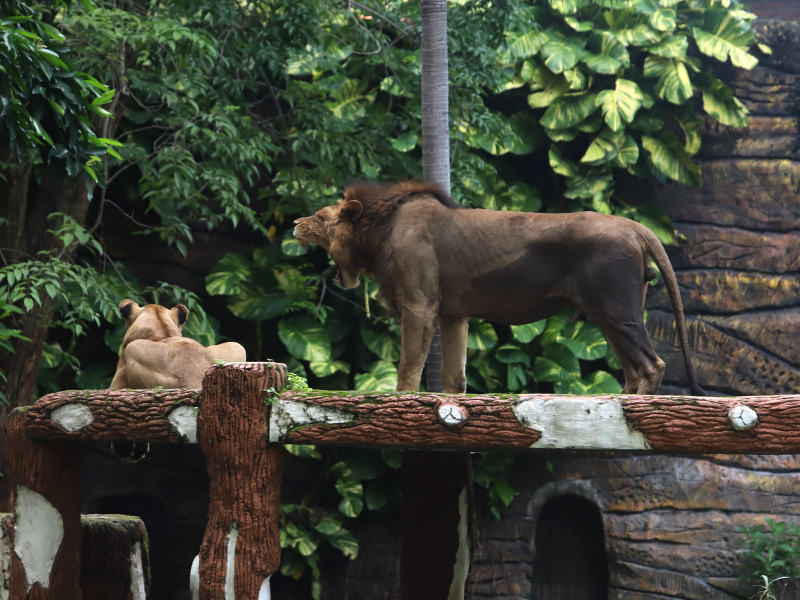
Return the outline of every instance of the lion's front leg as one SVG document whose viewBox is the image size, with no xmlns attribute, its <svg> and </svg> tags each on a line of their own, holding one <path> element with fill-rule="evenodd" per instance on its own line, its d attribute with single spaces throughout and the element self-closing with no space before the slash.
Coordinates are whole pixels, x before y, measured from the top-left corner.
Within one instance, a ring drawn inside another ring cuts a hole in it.
<svg viewBox="0 0 800 600">
<path fill-rule="evenodd" d="M 442 376 L 443 385 L 445 393 L 466 393 L 466 379 L 465 372 L 468 331 L 468 319 L 449 315 L 442 315 L 440 323 L 443 355 Z"/>
<path fill-rule="evenodd" d="M 431 308 L 415 310 L 406 309 L 401 312 L 401 354 L 398 369 L 398 376 L 397 391 L 419 391 L 422 372 L 430 347 L 436 325 L 435 310 Z"/>
</svg>

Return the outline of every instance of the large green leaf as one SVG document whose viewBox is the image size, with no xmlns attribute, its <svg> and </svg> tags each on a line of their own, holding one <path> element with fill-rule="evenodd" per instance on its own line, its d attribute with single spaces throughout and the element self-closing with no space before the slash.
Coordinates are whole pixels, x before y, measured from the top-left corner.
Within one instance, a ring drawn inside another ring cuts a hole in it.
<svg viewBox="0 0 800 600">
<path fill-rule="evenodd" d="M 589 93 L 584 92 L 568 94 L 555 99 L 539 121 L 543 126 L 552 129 L 563 129 L 568 128 L 582 121 L 596 111 L 598 107 L 596 103 L 596 95 Z"/>
<path fill-rule="evenodd" d="M 636 82 L 624 79 L 617 79 L 614 90 L 605 90 L 599 93 L 596 98 L 596 103 L 600 105 L 606 123 L 612 131 L 619 131 L 634 120 L 637 112 L 642 105 L 643 95 Z"/>
<path fill-rule="evenodd" d="M 640 154 L 638 144 L 633 136 L 626 134 L 623 142 L 619 149 L 619 154 L 614 164 L 615 167 L 625 168 L 636 164 Z"/>
<path fill-rule="evenodd" d="M 397 384 L 397 369 L 391 362 L 385 361 L 378 361 L 372 365 L 369 373 L 359 374 L 355 375 L 355 390 L 381 391 L 395 391 Z"/>
<path fill-rule="evenodd" d="M 588 4 L 592 0 L 548 0 L 553 9 L 564 15 L 568 15 L 573 14 Z"/>
<path fill-rule="evenodd" d="M 586 321 L 578 321 L 569 324 L 565 327 L 562 335 L 557 337 L 557 342 L 570 349 L 577 358 L 585 360 L 596 360 L 602 358 L 606 355 L 607 343 L 601 331 L 594 325 Z"/>
<path fill-rule="evenodd" d="M 604 371 L 596 371 L 583 381 L 587 388 L 587 394 L 619 394 L 622 390 L 621 384 L 610 374 Z"/>
<path fill-rule="evenodd" d="M 749 111 L 734 95 L 730 88 L 721 81 L 709 73 L 701 73 L 696 80 L 697 84 L 703 95 L 703 108 L 707 114 L 725 125 L 733 127 L 747 127 L 749 120 Z"/>
<path fill-rule="evenodd" d="M 546 67 L 557 74 L 573 68 L 581 59 L 584 55 L 584 40 L 569 38 L 559 34 L 553 34 L 549 40 L 543 46 L 541 52 Z"/>
<path fill-rule="evenodd" d="M 619 156 L 619 147 L 615 140 L 609 134 L 608 129 L 601 134 L 595 137 L 590 144 L 585 154 L 581 159 L 581 162 L 593 166 L 597 166 L 614 161 Z"/>
<path fill-rule="evenodd" d="M 531 29 L 519 36 L 511 36 L 506 40 L 514 56 L 519 59 L 527 58 L 536 55 L 547 41 L 549 37 L 545 32 L 535 29 Z"/>
<path fill-rule="evenodd" d="M 240 292 L 242 284 L 247 281 L 250 276 L 253 266 L 251 262 L 243 255 L 236 252 L 232 252 L 227 254 L 214 266 L 206 277 L 206 289 L 210 295 L 232 295 Z"/>
<path fill-rule="evenodd" d="M 577 358 L 569 349 L 559 344 L 554 344 L 544 348 L 542 356 L 536 358 L 534 364 L 534 378 L 540 382 L 550 382 L 556 384 L 556 391 L 561 391 L 568 388 L 569 382 L 580 380 L 580 366 Z"/>
<path fill-rule="evenodd" d="M 604 31 L 595 34 L 591 37 L 586 48 L 592 53 L 587 52 L 582 60 L 589 68 L 598 73 L 611 75 L 616 74 L 619 70 L 630 66 L 630 56 L 626 47 L 617 37 L 609 32 Z"/>
<path fill-rule="evenodd" d="M 747 69 L 751 69 L 757 65 L 758 60 L 747 52 L 747 47 L 755 41 L 755 35 L 748 22 L 736 18 L 733 11 L 721 9 L 714 9 L 703 12 L 703 26 L 693 28 L 693 32 L 697 45 L 701 52 L 723 62 L 729 57 L 734 66 Z"/>
<path fill-rule="evenodd" d="M 684 35 L 677 34 L 675 35 L 670 35 L 666 37 L 658 43 L 647 48 L 650 53 L 666 58 L 684 58 L 688 49 L 688 38 Z"/>
<path fill-rule="evenodd" d="M 693 93 L 692 84 L 685 65 L 682 61 L 675 59 L 669 59 L 658 56 L 650 56 L 645 59 L 644 72 L 645 77 L 658 77 L 655 87 L 658 96 L 674 104 L 680 105 L 690 99 Z"/>
<path fill-rule="evenodd" d="M 227 303 L 228 309 L 239 318 L 251 321 L 265 321 L 273 319 L 281 315 L 301 297 L 296 294 L 287 294 L 281 290 L 276 280 L 272 274 L 263 273 L 258 284 L 249 281 L 241 286 L 238 293 L 229 297 Z M 265 287 L 262 283 L 266 284 L 273 283 L 272 287 Z"/>
<path fill-rule="evenodd" d="M 667 32 L 672 31 L 676 28 L 677 22 L 677 15 L 674 8 L 661 5 L 652 0 L 640 0 L 635 6 L 637 11 L 647 15 L 650 26 L 659 31 Z"/>
<path fill-rule="evenodd" d="M 684 147 L 671 130 L 663 130 L 652 135 L 642 135 L 642 145 L 649 154 L 650 161 L 657 171 L 669 178 L 687 185 L 698 185 L 701 181 L 701 174 L 700 167 L 692 163 L 690 157 Z"/>
<path fill-rule="evenodd" d="M 338 372 L 349 373 L 351 369 L 349 363 L 342 361 L 336 361 L 331 360 L 327 361 L 310 361 L 309 366 L 314 375 L 322 378 L 330 376 Z"/>
<path fill-rule="evenodd" d="M 528 104 L 533 108 L 544 108 L 549 106 L 557 98 L 570 91 L 570 83 L 563 74 L 555 74 L 545 67 L 526 60 L 523 66 L 522 75 L 531 82 L 531 89 L 535 92 L 528 96 Z"/>
<path fill-rule="evenodd" d="M 498 339 L 493 327 L 490 323 L 476 319 L 470 319 L 467 344 L 468 348 L 477 350 L 493 348 L 496 344 Z"/>
<path fill-rule="evenodd" d="M 400 357 L 400 340 L 398 336 L 385 329 L 380 330 L 371 328 L 363 322 L 360 328 L 361 336 L 367 347 L 382 359 L 391 362 L 397 362 Z"/>
<path fill-rule="evenodd" d="M 331 545 L 339 550 L 348 558 L 352 560 L 357 558 L 359 547 L 358 542 L 354 536 L 348 530 L 341 528 L 333 535 L 328 537 L 327 540 Z"/>
<path fill-rule="evenodd" d="M 509 344 L 506 344 L 497 349 L 496 354 L 497 361 L 507 364 L 522 364 L 526 366 L 530 366 L 530 358 L 529 354 L 517 346 Z"/>
<path fill-rule="evenodd" d="M 338 508 L 341 513 L 348 517 L 356 517 L 360 514 L 364 507 L 363 494 L 363 485 L 359 482 L 348 476 L 344 476 L 337 479 L 335 486 L 336 490 L 342 498 L 339 504 Z"/>
<path fill-rule="evenodd" d="M 319 362 L 325 362 L 330 359 L 331 351 L 331 344 L 328 334 L 321 324 L 314 320 L 309 314 L 298 314 L 282 320 L 279 324 L 278 329 L 279 338 L 286 347 L 290 354 L 303 360 Z"/>
<path fill-rule="evenodd" d="M 543 332 L 547 321 L 544 319 L 536 322 L 522 325 L 512 325 L 511 329 L 514 339 L 524 344 L 530 343 L 534 339 Z"/>
</svg>

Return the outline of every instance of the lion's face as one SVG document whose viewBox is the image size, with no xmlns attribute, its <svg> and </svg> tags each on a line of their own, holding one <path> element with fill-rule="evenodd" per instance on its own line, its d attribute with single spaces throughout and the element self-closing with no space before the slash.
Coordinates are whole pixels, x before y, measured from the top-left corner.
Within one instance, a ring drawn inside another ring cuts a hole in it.
<svg viewBox="0 0 800 600">
<path fill-rule="evenodd" d="M 135 339 L 147 339 L 153 341 L 159 341 L 171 337 L 182 337 L 182 327 L 187 319 L 189 312 L 185 305 L 180 304 L 170 309 L 154 304 L 149 304 L 141 307 L 134 301 L 127 299 L 121 302 L 119 306 L 120 312 L 125 321 L 126 331 L 123 343 L 123 347 Z"/>
<path fill-rule="evenodd" d="M 339 283 L 346 288 L 356 287 L 359 283 L 359 273 L 364 269 L 364 265 L 355 256 L 354 229 L 362 213 L 363 208 L 360 202 L 352 200 L 339 200 L 336 204 L 322 208 L 312 216 L 300 218 L 295 221 L 294 235 L 305 248 L 310 243 L 314 243 L 325 249 L 333 259 L 339 271 L 335 279 Z"/>
</svg>

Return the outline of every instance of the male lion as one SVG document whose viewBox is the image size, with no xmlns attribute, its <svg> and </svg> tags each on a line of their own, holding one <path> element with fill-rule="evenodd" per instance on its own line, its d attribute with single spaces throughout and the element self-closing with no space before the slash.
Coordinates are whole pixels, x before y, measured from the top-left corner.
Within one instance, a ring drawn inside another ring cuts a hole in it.
<svg viewBox="0 0 800 600">
<path fill-rule="evenodd" d="M 647 283 L 656 276 L 649 262 L 652 258 L 661 270 L 672 304 L 692 392 L 700 395 L 687 354 L 688 340 L 678 284 L 662 244 L 649 229 L 629 219 L 588 212 L 565 214 L 541 214 L 461 208 L 436 185 L 412 181 L 393 185 L 359 184 L 347 188 L 343 199 L 311 216 L 296 220 L 294 234 L 304 245 L 311 241 L 328 251 L 339 271 L 337 278 L 345 288 L 356 287 L 361 270 L 376 277 L 384 301 L 401 316 L 401 355 L 398 370 L 397 391 L 417 391 L 435 326 L 440 323 L 443 352 L 442 376 L 445 392 L 456 393 L 466 390 L 465 370 L 468 318 L 475 317 L 506 324 L 525 324 L 553 315 L 574 301 L 602 331 L 619 358 L 625 375 L 624 393 L 653 394 L 658 390 L 666 364 L 653 351 L 644 325 L 643 310 Z"/>
<path fill-rule="evenodd" d="M 170 388 L 200 388 L 205 373 L 217 359 L 229 362 L 242 362 L 246 360 L 245 350 L 239 343 L 229 342 L 207 347 L 192 339 L 183 337 L 181 330 L 190 312 L 182 303 L 170 309 L 152 303 L 141 307 L 129 298 L 120 303 L 119 308 L 127 326 L 118 364 L 110 389 L 139 389 L 159 387 Z"/>
</svg>

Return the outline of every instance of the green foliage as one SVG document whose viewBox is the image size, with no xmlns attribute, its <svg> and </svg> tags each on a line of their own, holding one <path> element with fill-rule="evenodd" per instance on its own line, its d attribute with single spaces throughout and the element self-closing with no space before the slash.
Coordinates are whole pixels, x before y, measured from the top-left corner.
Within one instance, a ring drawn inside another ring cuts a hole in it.
<svg viewBox="0 0 800 600">
<path fill-rule="evenodd" d="M 766 517 L 763 526 L 747 525 L 736 529 L 744 536 L 736 542 L 745 549 L 743 554 L 746 571 L 741 576 L 742 580 L 755 587 L 761 586 L 761 598 L 779 598 L 783 597 L 776 591 L 788 585 L 792 585 L 794 589 L 800 589 L 800 528 L 798 524 L 779 521 Z"/>
<path fill-rule="evenodd" d="M 565 178 L 564 195 L 575 201 L 575 208 L 602 210 L 614 198 L 613 170 L 622 169 L 636 175 L 648 174 L 690 185 L 700 183 L 700 170 L 691 160 L 699 149 L 699 120 L 691 118 L 694 108 L 690 100 L 701 92 L 704 113 L 724 124 L 739 127 L 747 125 L 747 110 L 725 85 L 709 71 L 692 47 L 696 47 L 702 56 L 750 70 L 758 61 L 749 51 L 755 44 L 755 35 L 749 23 L 755 16 L 741 9 L 738 0 L 688 0 L 680 2 L 656 2 L 652 0 L 634 0 L 630 2 L 568 2 L 552 0 L 532 6 L 519 7 L 508 27 L 505 63 L 514 66 L 516 87 L 528 92 L 528 103 L 540 116 L 539 121 L 550 141 L 550 164 L 554 171 Z"/>
<path fill-rule="evenodd" d="M 319 600 L 321 593 L 321 579 L 319 546 L 328 544 L 350 559 L 356 558 L 359 551 L 358 542 L 345 525 L 359 517 L 365 509 L 380 511 L 389 507 L 398 494 L 398 480 L 395 472 L 399 465 L 399 453 L 395 451 L 360 451 L 353 449 L 318 449 L 313 446 L 286 445 L 287 450 L 292 454 L 322 461 L 317 485 L 305 496 L 300 504 L 285 504 L 281 506 L 281 545 L 283 549 L 280 573 L 297 579 L 310 574 L 312 598 Z M 336 507 L 323 509 L 323 504 Z"/>
<path fill-rule="evenodd" d="M 70 10 L 73 3 L 57 0 L 36 8 L 15 0 L 0 1 L 0 38 L 4 39 L 0 47 L 0 141 L 0 158 L 22 160 L 38 154 L 46 161 L 58 161 L 72 178 L 83 174 L 88 190 L 99 177 L 95 170 L 101 156 L 108 154 L 119 156 L 113 147 L 120 146 L 118 141 L 97 137 L 89 120 L 92 114 L 107 118 L 111 114 L 102 107 L 112 101 L 115 92 L 94 77 L 77 69 L 66 38 L 59 29 L 44 21 L 40 9 L 50 12 Z M 81 3 L 89 11 L 92 4 L 87 0 Z"/>
</svg>

